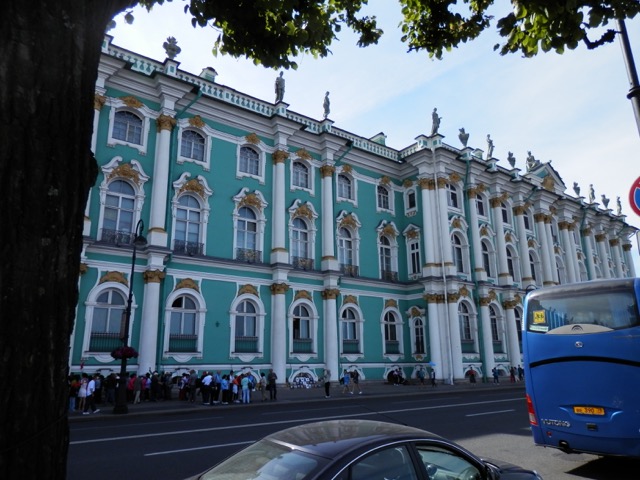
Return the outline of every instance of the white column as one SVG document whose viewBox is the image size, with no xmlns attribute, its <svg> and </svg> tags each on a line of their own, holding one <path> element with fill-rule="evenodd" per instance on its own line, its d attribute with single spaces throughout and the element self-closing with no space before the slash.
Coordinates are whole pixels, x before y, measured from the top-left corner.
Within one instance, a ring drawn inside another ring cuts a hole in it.
<svg viewBox="0 0 640 480">
<path fill-rule="evenodd" d="M 421 178 L 418 180 L 421 190 L 423 234 L 424 250 L 425 256 L 423 272 L 423 276 L 430 276 L 434 275 L 437 267 L 435 255 L 435 238 L 433 224 L 433 202 L 431 198 L 431 193 L 436 185 L 432 180 L 425 178 Z"/>
<path fill-rule="evenodd" d="M 337 315 L 336 300 L 339 290 L 334 288 L 327 288 L 322 292 L 323 302 L 324 336 L 324 352 L 325 366 L 331 373 L 331 380 L 337 381 L 340 374 L 339 370 L 340 340 L 338 332 L 338 320 Z"/>
<path fill-rule="evenodd" d="M 94 96 L 94 112 L 93 129 L 91 143 L 91 151 L 95 154 L 97 146 L 97 135 L 98 131 L 99 123 L 100 112 L 106 101 L 105 97 L 97 92 L 96 92 Z"/>
<path fill-rule="evenodd" d="M 493 222 L 495 230 L 496 249 L 498 264 L 498 281 L 499 285 L 510 285 L 514 283 L 509 272 L 506 251 L 506 246 L 502 213 L 502 203 L 505 199 L 500 196 L 489 199 L 492 210 L 493 218 Z"/>
<path fill-rule="evenodd" d="M 322 200 L 321 218 L 322 226 L 322 270 L 337 270 L 338 266 L 335 254 L 334 209 L 333 194 L 333 175 L 335 171 L 335 167 L 326 163 L 320 169 L 322 180 L 321 186 L 322 190 L 321 194 Z M 330 368 L 332 375 L 336 375 L 339 373 Z"/>
<path fill-rule="evenodd" d="M 526 213 L 526 206 L 518 206 L 513 209 L 518 236 L 518 249 L 520 260 L 520 265 L 522 273 L 522 288 L 526 290 L 530 286 L 535 286 L 531 269 L 531 264 L 529 258 L 529 249 L 524 217 Z"/>
<path fill-rule="evenodd" d="M 284 382 L 286 378 L 286 361 L 287 357 L 286 338 L 287 338 L 286 331 L 287 316 L 286 309 L 286 297 L 285 295 L 289 288 L 286 283 L 275 283 L 271 285 L 272 299 L 271 332 L 271 361 L 272 367 L 280 382 Z"/>
<path fill-rule="evenodd" d="M 569 243 L 571 259 L 573 259 L 574 271 L 576 282 L 580 282 L 581 280 L 580 263 L 579 265 L 578 254 L 576 244 L 574 231 L 575 227 L 575 223 L 570 223 L 568 228 L 568 232 L 570 240 L 570 245 Z"/>
<path fill-rule="evenodd" d="M 575 264 L 576 260 L 573 255 L 571 247 L 574 242 L 570 237 L 569 232 L 569 222 L 564 221 L 558 223 L 558 226 L 564 247 L 565 253 L 565 270 L 567 274 L 567 279 L 568 283 L 575 283 L 576 281 L 575 270 L 576 272 Z"/>
<path fill-rule="evenodd" d="M 151 195 L 150 209 L 151 208 L 148 240 L 150 245 L 166 247 L 168 238 L 165 222 L 166 209 L 170 206 L 167 198 L 169 178 L 170 152 L 170 147 L 171 133 L 176 123 L 175 119 L 169 115 L 161 114 L 156 121 L 158 132 L 156 155 L 154 163 L 153 185 Z"/>
<path fill-rule="evenodd" d="M 442 353 L 440 342 L 441 337 L 438 319 L 439 318 L 435 294 L 429 294 L 424 296 L 428 303 L 427 310 L 429 334 L 429 349 L 430 353 L 429 357 L 431 362 L 435 364 L 434 368 L 436 372 L 436 378 L 443 379 L 443 363 L 444 359 Z"/>
<path fill-rule="evenodd" d="M 588 228 L 582 229 L 580 233 L 584 240 L 584 244 L 586 261 L 586 266 L 588 274 L 588 279 L 591 280 L 596 279 L 597 277 L 594 260 L 594 254 L 592 246 L 593 244 L 593 237 L 591 227 L 586 227 Z"/>
<path fill-rule="evenodd" d="M 506 300 L 503 305 L 505 313 L 506 334 L 507 346 L 508 350 L 507 351 L 511 366 L 516 367 L 521 364 L 521 353 L 518 338 L 518 329 L 517 327 L 514 309 L 517 302 L 514 300 Z"/>
<path fill-rule="evenodd" d="M 459 294 L 449 295 L 448 299 L 449 303 L 447 305 L 450 336 L 450 345 L 452 356 L 452 367 L 453 378 L 459 380 L 464 379 L 464 375 L 462 357 L 462 350 L 460 328 L 460 324 L 458 316 L 458 304 Z"/>
<path fill-rule="evenodd" d="M 603 278 L 607 279 L 611 278 L 611 272 L 609 268 L 608 253 L 607 254 L 606 244 L 607 238 L 605 233 L 596 234 L 595 237 L 597 244 L 598 253 L 600 260 L 601 267 Z"/>
<path fill-rule="evenodd" d="M 624 244 L 622 248 L 623 248 L 623 252 L 625 263 L 627 267 L 628 271 L 628 277 L 636 277 L 634 262 L 633 257 L 631 252 L 632 248 L 632 244 Z"/>
<path fill-rule="evenodd" d="M 285 215 L 286 208 L 285 205 L 285 163 L 289 153 L 282 150 L 277 150 L 272 155 L 274 165 L 273 186 L 273 217 L 272 240 L 271 263 L 289 263 L 288 253 L 285 246 L 285 234 L 286 230 Z"/>
<path fill-rule="evenodd" d="M 622 263 L 622 258 L 620 250 L 620 239 L 611 239 L 609 242 L 613 258 L 616 277 L 619 278 L 624 278 L 624 273 Z"/>
<path fill-rule="evenodd" d="M 553 282 L 555 284 L 559 284 L 559 280 L 558 273 L 557 264 L 555 256 L 555 250 L 554 241 L 551 228 L 552 217 L 549 214 L 545 219 L 545 228 L 546 234 L 548 241 L 549 254 L 551 271 Z"/>
<path fill-rule="evenodd" d="M 145 287 L 144 285 L 144 299 L 142 309 L 139 346 L 138 369 L 138 374 L 144 374 L 148 372 L 157 370 L 158 335 L 159 325 L 164 316 L 159 312 L 160 300 L 160 292 L 161 280 L 165 277 L 165 273 L 159 270 L 148 270 L 144 272 Z M 160 346 L 161 350 L 165 346 Z"/>
<path fill-rule="evenodd" d="M 435 221 L 439 221 L 440 229 L 439 241 L 441 246 L 441 251 L 439 252 L 442 256 L 441 261 L 445 268 L 445 272 L 449 274 L 454 274 L 455 272 L 453 260 L 452 245 L 449 225 L 447 191 L 446 187 L 447 179 L 443 178 L 437 178 L 437 189 L 436 194 L 438 198 Z"/>
<path fill-rule="evenodd" d="M 469 202 L 468 201 L 470 224 L 468 227 L 471 231 L 472 245 L 473 252 L 475 252 L 474 259 L 474 263 L 471 267 L 478 273 L 484 272 L 484 276 L 480 279 L 485 281 L 489 273 L 484 271 L 484 266 L 483 262 L 478 218 L 476 204 L 476 198 L 477 192 L 476 188 L 472 188 L 467 191 Z"/>
<path fill-rule="evenodd" d="M 544 286 L 554 285 L 551 269 L 551 261 L 549 251 L 549 241 L 545 224 L 546 215 L 543 213 L 538 213 L 534 215 L 537 227 L 537 237 L 541 247 L 542 263 L 543 285 Z"/>
<path fill-rule="evenodd" d="M 483 364 L 484 366 L 484 377 L 491 379 L 492 371 L 495 366 L 491 325 L 488 306 L 490 302 L 490 297 L 480 297 L 480 309 L 479 313 L 480 317 L 480 322 L 482 326 L 482 337 L 478 340 L 482 343 L 484 354 Z"/>
</svg>

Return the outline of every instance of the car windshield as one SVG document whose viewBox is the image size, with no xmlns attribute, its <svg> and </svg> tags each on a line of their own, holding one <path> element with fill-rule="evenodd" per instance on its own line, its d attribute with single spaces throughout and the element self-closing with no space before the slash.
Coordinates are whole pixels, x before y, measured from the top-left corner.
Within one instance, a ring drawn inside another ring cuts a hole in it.
<svg viewBox="0 0 640 480">
<path fill-rule="evenodd" d="M 311 477 L 328 462 L 327 459 L 312 456 L 299 451 L 293 450 L 266 440 L 262 440 L 233 456 L 201 475 L 200 480 L 303 480 Z"/>
</svg>

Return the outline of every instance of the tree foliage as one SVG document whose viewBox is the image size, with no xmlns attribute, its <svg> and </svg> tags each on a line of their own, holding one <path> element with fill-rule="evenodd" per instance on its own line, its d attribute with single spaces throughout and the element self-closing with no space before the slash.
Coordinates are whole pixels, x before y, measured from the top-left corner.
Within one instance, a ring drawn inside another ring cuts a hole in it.
<svg viewBox="0 0 640 480">
<path fill-rule="evenodd" d="M 493 0 L 399 0 L 403 16 L 401 24 L 402 41 L 406 43 L 409 51 L 426 51 L 431 57 L 442 58 L 444 52 L 476 38 L 496 21 L 496 30 L 505 41 L 494 48 L 502 54 L 519 52 L 527 57 L 552 50 L 562 54 L 567 49 L 574 49 L 582 42 L 589 48 L 595 48 L 614 40 L 616 31 L 608 25 L 617 18 L 632 18 L 640 12 L 640 2 L 636 0 L 610 0 L 606 2 L 595 0 L 512 0 L 512 9 L 496 20 L 492 12 L 500 6 Z M 323 57 L 330 53 L 330 45 L 343 26 L 350 28 L 359 35 L 358 45 L 364 47 L 376 43 L 383 33 L 378 27 L 375 16 L 358 15 L 369 0 L 238 0 L 231 2 L 208 0 L 187 0 L 184 11 L 191 15 L 193 26 L 212 26 L 218 33 L 212 52 L 252 58 L 255 63 L 270 67 L 297 68 L 294 57 L 302 53 Z M 141 0 L 140 3 L 148 8 L 171 0 Z"/>
</svg>

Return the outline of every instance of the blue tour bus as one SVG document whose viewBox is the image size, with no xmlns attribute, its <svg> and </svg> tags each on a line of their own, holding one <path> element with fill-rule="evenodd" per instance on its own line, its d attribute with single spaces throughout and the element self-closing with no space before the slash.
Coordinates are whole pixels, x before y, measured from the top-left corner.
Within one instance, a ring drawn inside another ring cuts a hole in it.
<svg viewBox="0 0 640 480">
<path fill-rule="evenodd" d="M 600 280 L 550 287 L 532 291 L 525 296 L 522 339 L 524 360 L 526 395 L 531 429 L 535 444 L 559 449 L 569 453 L 584 453 L 640 457 L 640 318 L 638 310 L 640 295 L 640 278 Z"/>
</svg>

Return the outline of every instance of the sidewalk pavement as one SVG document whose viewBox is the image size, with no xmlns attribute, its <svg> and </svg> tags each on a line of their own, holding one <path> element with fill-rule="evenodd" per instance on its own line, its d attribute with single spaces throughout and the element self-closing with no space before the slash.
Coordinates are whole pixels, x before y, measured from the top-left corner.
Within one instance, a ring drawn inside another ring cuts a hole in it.
<svg viewBox="0 0 640 480">
<path fill-rule="evenodd" d="M 248 408 L 263 407 L 275 404 L 283 404 L 318 402 L 328 402 L 346 400 L 365 397 L 388 397 L 444 394 L 448 394 L 465 391 L 496 389 L 506 389 L 521 390 L 524 397 L 524 382 L 511 383 L 507 377 L 498 384 L 491 382 L 471 384 L 467 382 L 463 383 L 447 384 L 438 383 L 436 387 L 431 386 L 427 381 L 424 386 L 417 383 L 396 386 L 389 383 L 378 381 L 360 381 L 362 394 L 341 393 L 344 387 L 337 382 L 331 382 L 330 398 L 325 398 L 323 385 L 306 388 L 289 388 L 284 385 L 278 385 L 277 392 L 277 400 L 261 402 L 261 391 L 252 391 L 250 404 L 237 403 L 226 405 L 218 404 L 211 406 L 202 404 L 202 397 L 198 394 L 195 404 L 177 399 L 177 389 L 172 389 L 172 399 L 153 402 L 144 402 L 135 405 L 128 403 L 128 416 L 165 413 L 169 414 L 192 413 L 210 409 Z M 80 412 L 69 413 L 69 421 L 73 422 L 94 419 L 99 416 L 110 418 L 122 417 L 122 414 L 114 414 L 112 405 L 106 403 L 97 405 L 101 412 L 85 416 Z"/>
</svg>

